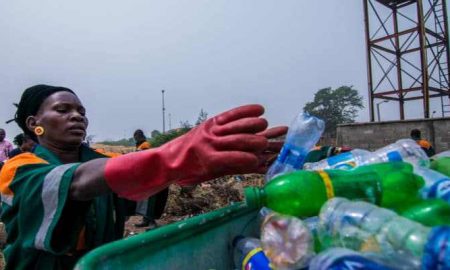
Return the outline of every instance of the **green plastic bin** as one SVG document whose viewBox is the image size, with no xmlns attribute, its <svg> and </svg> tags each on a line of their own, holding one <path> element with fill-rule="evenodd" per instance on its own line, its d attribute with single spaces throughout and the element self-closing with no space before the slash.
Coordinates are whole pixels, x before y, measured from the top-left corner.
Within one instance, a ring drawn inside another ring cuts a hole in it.
<svg viewBox="0 0 450 270">
<path fill-rule="evenodd" d="M 233 265 L 231 243 L 236 235 L 259 236 L 258 216 L 259 207 L 255 205 L 249 206 L 244 203 L 236 203 L 227 207 L 175 223 L 161 227 L 157 229 L 110 243 L 93 250 L 80 259 L 74 269 L 124 269 L 128 270 L 136 269 L 232 269 Z"/>
</svg>

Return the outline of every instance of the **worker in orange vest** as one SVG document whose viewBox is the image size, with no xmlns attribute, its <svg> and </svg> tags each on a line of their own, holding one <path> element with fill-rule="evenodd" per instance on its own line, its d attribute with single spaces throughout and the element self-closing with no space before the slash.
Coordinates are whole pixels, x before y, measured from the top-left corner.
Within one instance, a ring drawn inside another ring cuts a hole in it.
<svg viewBox="0 0 450 270">
<path fill-rule="evenodd" d="M 431 143 L 426 140 L 421 138 L 421 131 L 418 129 L 413 129 L 410 134 L 411 138 L 416 141 L 416 142 L 426 153 L 429 157 L 433 156 L 435 153 L 435 151 L 431 144 Z"/>
</svg>

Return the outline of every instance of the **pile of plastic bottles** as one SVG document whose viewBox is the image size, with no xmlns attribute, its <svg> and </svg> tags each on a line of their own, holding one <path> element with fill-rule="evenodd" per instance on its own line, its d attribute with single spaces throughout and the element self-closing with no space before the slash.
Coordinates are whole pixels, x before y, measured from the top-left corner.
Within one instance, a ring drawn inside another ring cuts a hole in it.
<svg viewBox="0 0 450 270">
<path fill-rule="evenodd" d="M 299 114 L 289 129 L 285 145 L 266 176 L 266 184 L 262 188 L 250 187 L 245 190 L 247 204 L 252 207 L 262 207 L 259 215 L 261 228 L 259 238 L 239 236 L 233 241 L 235 269 L 334 269 L 450 269 L 450 150 L 429 158 L 414 140 L 403 139 L 372 152 L 360 149 L 356 149 L 312 163 L 305 163 L 306 155 L 319 139 L 324 128 L 323 120 L 305 114 Z"/>
</svg>

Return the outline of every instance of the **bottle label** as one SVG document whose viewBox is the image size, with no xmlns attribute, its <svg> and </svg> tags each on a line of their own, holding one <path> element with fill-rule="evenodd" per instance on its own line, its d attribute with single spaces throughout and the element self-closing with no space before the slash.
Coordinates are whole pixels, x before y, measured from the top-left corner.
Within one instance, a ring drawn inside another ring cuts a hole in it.
<svg viewBox="0 0 450 270">
<path fill-rule="evenodd" d="M 422 262 L 423 269 L 435 269 L 439 270 L 450 269 L 450 227 L 440 226 L 438 227 L 434 227 L 430 233 L 427 243 L 425 246 L 424 251 Z"/>
<path fill-rule="evenodd" d="M 347 152 L 329 158 L 328 157 L 327 162 L 330 167 L 331 168 L 335 169 L 348 170 L 352 169 L 357 166 L 356 165 L 353 155 L 351 152 Z"/>
<path fill-rule="evenodd" d="M 392 268 L 384 266 L 376 262 L 363 257 L 358 255 L 349 255 L 337 259 L 330 265 L 325 269 L 332 270 L 368 270 L 387 270 L 392 269 Z"/>
<path fill-rule="evenodd" d="M 318 171 L 318 172 L 321 177 L 323 182 L 326 189 L 327 198 L 330 199 L 334 197 L 334 190 L 333 185 L 329 176 L 325 171 Z"/>
<path fill-rule="evenodd" d="M 366 201 L 375 204 L 379 205 L 381 198 L 381 193 L 382 189 L 381 185 L 381 181 L 379 181 L 379 177 L 376 173 L 370 172 L 361 172 L 356 175 L 347 172 L 335 170 L 326 171 L 329 180 L 331 179 L 333 195 L 340 197 L 340 196 L 345 197 L 351 200 L 354 199 Z"/>
<path fill-rule="evenodd" d="M 291 166 L 296 169 L 299 169 L 303 164 L 305 160 L 307 154 L 305 150 L 295 147 L 294 145 L 285 143 L 282 148 L 279 155 L 278 156 L 277 161 L 283 164 L 287 164 Z"/>
<path fill-rule="evenodd" d="M 448 178 L 444 178 L 435 182 L 430 188 L 427 195 L 428 198 L 440 198 L 448 202 L 450 202 L 450 179 Z"/>
<path fill-rule="evenodd" d="M 268 259 L 261 248 L 256 248 L 247 253 L 242 263 L 242 270 L 271 270 L 272 268 Z"/>
</svg>

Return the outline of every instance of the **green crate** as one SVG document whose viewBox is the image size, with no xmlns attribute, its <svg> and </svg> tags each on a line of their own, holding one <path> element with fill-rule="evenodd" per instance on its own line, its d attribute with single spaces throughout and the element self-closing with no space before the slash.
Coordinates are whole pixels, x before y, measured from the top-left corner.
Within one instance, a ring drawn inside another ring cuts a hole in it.
<svg viewBox="0 0 450 270">
<path fill-rule="evenodd" d="M 93 250 L 80 259 L 74 269 L 124 269 L 128 270 L 135 269 L 233 269 L 231 242 L 236 235 L 259 236 L 258 216 L 259 207 L 255 206 L 248 206 L 244 203 L 236 203 L 227 207 L 152 230 L 148 232 L 110 243 Z"/>
</svg>

